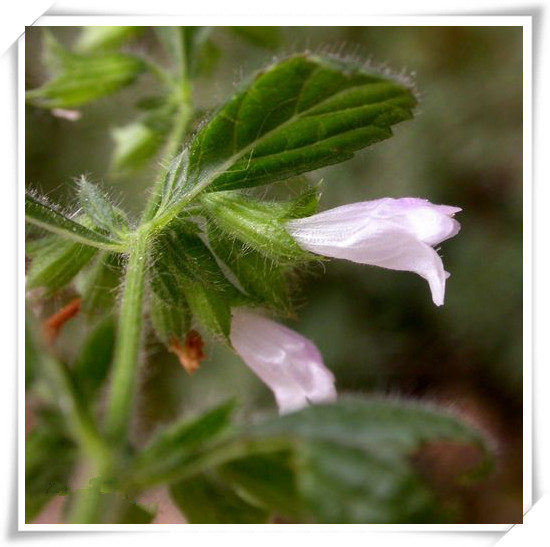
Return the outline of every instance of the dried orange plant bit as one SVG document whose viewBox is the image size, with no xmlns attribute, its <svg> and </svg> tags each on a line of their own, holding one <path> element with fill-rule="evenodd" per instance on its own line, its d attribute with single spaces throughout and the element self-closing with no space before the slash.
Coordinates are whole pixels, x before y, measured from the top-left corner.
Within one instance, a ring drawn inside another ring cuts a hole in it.
<svg viewBox="0 0 550 547">
<path fill-rule="evenodd" d="M 43 322 L 42 329 L 43 335 L 47 342 L 52 343 L 56 340 L 59 335 L 61 329 L 65 324 L 68 321 L 76 315 L 80 311 L 81 303 L 81 297 L 77 297 L 73 299 L 58 311 Z"/>
<path fill-rule="evenodd" d="M 177 337 L 173 336 L 170 343 L 169 350 L 177 356 L 181 364 L 190 376 L 200 368 L 201 363 L 206 357 L 203 351 L 204 342 L 200 334 L 194 330 L 190 330 L 187 335 L 183 347 Z"/>
</svg>

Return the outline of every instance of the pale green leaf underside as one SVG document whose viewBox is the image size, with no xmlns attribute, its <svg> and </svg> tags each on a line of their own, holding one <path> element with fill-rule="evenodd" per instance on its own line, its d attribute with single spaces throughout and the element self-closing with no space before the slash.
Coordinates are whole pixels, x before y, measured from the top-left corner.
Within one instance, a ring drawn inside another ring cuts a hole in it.
<svg viewBox="0 0 550 547">
<path fill-rule="evenodd" d="M 307 55 L 296 55 L 276 64 L 255 76 L 254 80 L 215 113 L 209 123 L 202 128 L 191 145 L 188 177 L 185 188 L 193 194 L 207 187 L 212 191 L 251 187 L 266 184 L 348 159 L 358 150 L 392 135 L 391 126 L 412 117 L 412 110 L 416 102 L 412 92 L 404 85 L 386 77 L 369 73 L 355 64 Z"/>
</svg>

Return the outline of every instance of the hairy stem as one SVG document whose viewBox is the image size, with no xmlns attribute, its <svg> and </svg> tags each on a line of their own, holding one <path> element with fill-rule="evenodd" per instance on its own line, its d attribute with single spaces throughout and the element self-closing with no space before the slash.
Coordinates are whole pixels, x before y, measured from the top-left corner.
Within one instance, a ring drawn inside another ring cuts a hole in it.
<svg viewBox="0 0 550 547">
<path fill-rule="evenodd" d="M 110 395 L 105 424 L 107 437 L 118 446 L 126 441 L 131 421 L 136 385 L 142 334 L 142 310 L 147 262 L 148 234 L 142 230 L 137 230 L 131 244 L 126 270 L 126 274 L 119 319 L 117 340 L 115 350 Z"/>
</svg>

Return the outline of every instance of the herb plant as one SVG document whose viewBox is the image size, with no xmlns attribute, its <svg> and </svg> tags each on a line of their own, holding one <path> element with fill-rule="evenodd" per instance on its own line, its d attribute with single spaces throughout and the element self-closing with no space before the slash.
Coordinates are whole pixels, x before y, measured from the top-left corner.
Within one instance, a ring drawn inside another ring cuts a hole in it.
<svg viewBox="0 0 550 547">
<path fill-rule="evenodd" d="M 421 274 L 428 282 L 435 305 L 443 305 L 447 273 L 434 246 L 458 233 L 457 208 L 416 198 L 386 199 L 350 204 L 320 212 L 320 186 L 305 175 L 319 168 L 348 160 L 358 151 L 392 136 L 392 126 L 412 118 L 417 101 L 410 82 L 353 60 L 305 52 L 282 57 L 244 81 L 225 103 L 198 122 L 192 84 L 198 76 L 205 77 L 213 51 L 208 28 L 161 27 L 148 30 L 163 48 L 168 64 L 147 53 L 125 50 L 125 43 L 146 30 L 138 27 L 91 27 L 83 29 L 74 47 L 67 49 L 45 30 L 46 61 L 53 76 L 40 87 L 27 91 L 27 104 L 78 123 L 79 107 L 131 85 L 146 71 L 158 79 L 157 95 L 141 101 L 141 117 L 115 132 L 114 169 L 132 174 L 156 160 L 160 166 L 141 215 L 131 217 L 85 175 L 77 179 L 74 209 L 64 210 L 30 188 L 26 196 L 29 307 L 49 302 L 54 295 L 63 305 L 37 328 L 38 314 L 28 311 L 26 338 L 26 389 L 40 403 L 35 425 L 26 438 L 26 519 L 30 523 L 55 495 L 65 495 L 68 523 L 146 523 L 154 520 L 154 509 L 137 502 L 150 487 L 168 486 L 171 498 L 190 523 L 263 523 L 267 522 L 356 523 L 440 522 L 448 518 L 410 458 L 426 441 L 449 440 L 479 446 L 485 466 L 491 460 L 484 435 L 446 411 L 406 400 L 337 395 L 336 380 L 313 342 L 280 322 L 297 314 L 292 296 L 297 273 L 328 257 Z M 235 352 L 274 393 L 279 412 L 237 420 L 234 401 L 156 432 L 141 446 L 131 438 L 139 368 L 144 359 L 145 333 L 150 329 L 191 375 L 201 367 L 206 333 Z M 51 348 L 64 324 L 78 312 L 88 318 L 89 330 L 75 359 L 60 359 Z M 244 40 L 262 43 L 273 41 L 275 29 L 227 28 Z M 285 180 L 286 198 L 271 198 L 265 189 Z M 86 476 L 77 489 L 66 487 L 77 469 Z"/>
</svg>

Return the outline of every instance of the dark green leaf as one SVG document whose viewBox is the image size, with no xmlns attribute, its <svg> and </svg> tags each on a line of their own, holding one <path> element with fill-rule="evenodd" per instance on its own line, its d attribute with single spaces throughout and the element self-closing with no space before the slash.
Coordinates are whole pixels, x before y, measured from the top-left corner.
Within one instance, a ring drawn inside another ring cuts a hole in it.
<svg viewBox="0 0 550 547">
<path fill-rule="evenodd" d="M 211 252 L 198 235 L 191 233 L 186 224 L 178 220 L 157 239 L 153 255 L 154 259 L 150 274 L 152 290 L 169 306 L 184 306 L 188 305 L 194 317 L 215 335 L 226 340 L 230 331 L 231 306 L 243 302 L 244 297 L 229 281 Z"/>
<path fill-rule="evenodd" d="M 88 182 L 83 175 L 78 181 L 79 193 L 79 200 L 85 213 L 95 226 L 108 232 L 108 233 L 123 234 L 127 232 L 129 228 L 127 218 L 124 212 L 113 205 L 107 196 L 100 190 L 98 186 Z"/>
<path fill-rule="evenodd" d="M 106 378 L 111 364 L 113 354 L 115 338 L 115 320 L 111 317 L 105 317 L 91 332 L 85 340 L 81 351 L 74 365 L 73 374 L 75 382 L 78 386 L 79 392 L 85 396 L 88 400 L 92 400 Z"/>
<path fill-rule="evenodd" d="M 295 518 L 301 515 L 303 511 L 300 500 L 300 493 L 298 489 L 296 471 L 296 463 L 293 459 L 292 451 L 285 451 L 251 456 L 220 466 L 218 470 L 219 475 L 229 483 L 245 491 L 249 497 L 255 500 L 258 505 L 263 506 L 278 515 L 290 518 Z"/>
<path fill-rule="evenodd" d="M 76 457 L 76 447 L 70 440 L 58 432 L 48 430 L 38 427 L 26 435 L 25 442 L 25 521 L 30 524 L 38 515 L 43 507 L 55 496 L 67 494 L 69 489 L 68 481 L 72 472 Z"/>
<path fill-rule="evenodd" d="M 279 419 L 264 423 L 252 429 L 253 437 L 271 437 L 279 435 L 288 435 L 306 439 L 334 442 L 340 444 L 350 444 L 367 447 L 387 447 L 394 451 L 402 453 L 411 453 L 423 443 L 433 439 L 470 443 L 474 443 L 486 452 L 487 447 L 482 434 L 453 415 L 423 404 L 401 401 L 393 401 L 373 398 L 372 400 L 350 399 L 342 399 L 335 405 L 313 405 L 299 412 L 283 416 Z"/>
<path fill-rule="evenodd" d="M 253 45 L 269 49 L 275 49 L 281 45 L 282 39 L 281 33 L 278 27 L 238 26 L 236 27 L 229 27 L 229 29 L 247 42 Z"/>
<path fill-rule="evenodd" d="M 39 200 L 31 194 L 26 193 L 25 198 L 25 220 L 46 230 L 57 234 L 66 238 L 92 247 L 110 250 L 120 251 L 121 248 L 116 241 L 92 230 L 80 223 L 67 217 L 45 202 Z"/>
<path fill-rule="evenodd" d="M 391 126 L 412 117 L 412 109 L 416 102 L 411 90 L 404 85 L 386 77 L 371 73 L 364 68 L 351 63 L 309 55 L 296 55 L 275 64 L 255 76 L 243 90 L 233 96 L 198 133 L 191 146 L 187 189 L 194 194 L 207 187 L 212 191 L 226 190 L 263 185 L 348 159 L 358 150 L 392 135 Z"/>
<path fill-rule="evenodd" d="M 408 462 L 393 452 L 369 451 L 356 447 L 327 442 L 305 442 L 299 447 L 298 478 L 300 491 L 311 520 L 320 523 L 353 524 L 432 523 L 439 522 L 441 517 L 438 513 L 433 496 L 420 478 L 416 475 Z"/>
<path fill-rule="evenodd" d="M 137 36 L 142 33 L 145 27 L 129 26 L 91 26 L 84 27 L 77 41 L 76 48 L 80 53 L 89 53 L 101 50 L 109 50 L 116 49 L 124 42 L 130 38 Z"/>
<path fill-rule="evenodd" d="M 150 442 L 137 456 L 130 476 L 132 480 L 143 486 L 161 481 L 169 480 L 171 474 L 193 460 L 197 450 L 211 442 L 215 441 L 229 428 L 234 409 L 234 403 L 225 403 L 192 420 L 179 423 L 157 434 Z"/>
<path fill-rule="evenodd" d="M 30 267 L 27 274 L 26 283 L 27 288 L 45 287 L 51 293 L 67 285 L 76 275 L 79 271 L 87 265 L 96 253 L 97 249 L 68 241 L 56 236 L 48 237 L 41 250 L 35 253 Z"/>
<path fill-rule="evenodd" d="M 39 88 L 26 92 L 26 99 L 38 106 L 46 108 L 68 108 L 82 105 L 112 93 L 132 83 L 145 68 L 145 63 L 140 59 L 132 56 L 114 53 L 78 54 L 67 51 L 48 33 L 46 43 L 51 67 L 57 68 L 58 74 Z"/>
<path fill-rule="evenodd" d="M 240 496 L 236 491 L 212 474 L 203 474 L 171 485 L 170 492 L 172 498 L 188 521 L 193 524 L 248 524 L 265 523 L 269 516 L 267 511 L 251 504 Z"/>
</svg>

